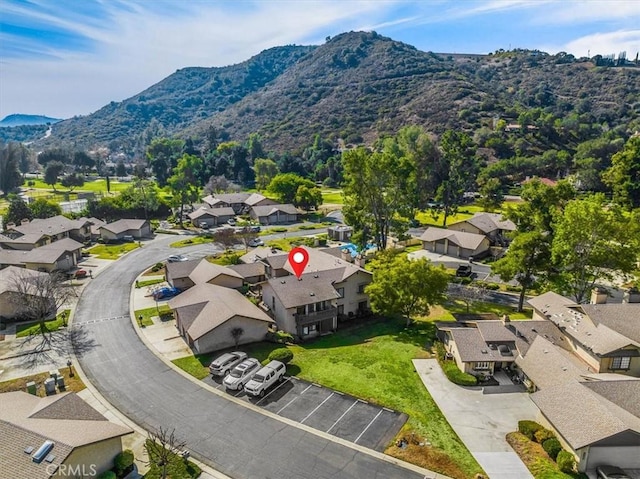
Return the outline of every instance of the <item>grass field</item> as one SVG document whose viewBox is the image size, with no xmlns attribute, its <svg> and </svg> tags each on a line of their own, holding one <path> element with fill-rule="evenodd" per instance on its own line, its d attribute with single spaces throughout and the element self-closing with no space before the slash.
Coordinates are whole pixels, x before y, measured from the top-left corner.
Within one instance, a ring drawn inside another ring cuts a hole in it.
<svg viewBox="0 0 640 479">
<path fill-rule="evenodd" d="M 107 193 L 106 180 L 102 179 L 97 179 L 93 180 L 86 180 L 84 185 L 73 190 L 74 193 L 81 192 L 94 192 Z M 36 193 L 41 194 L 52 194 L 54 191 L 52 187 L 39 179 L 31 179 L 28 181 L 35 181 L 33 186 L 22 185 L 26 188 L 33 188 Z M 131 183 L 121 182 L 110 180 L 110 191 L 111 193 L 123 191 L 124 190 L 131 185 Z M 56 190 L 63 192 L 65 192 L 69 190 L 58 182 L 55 186 Z M 39 193 L 42 189 L 43 193 Z M 26 194 L 30 194 L 29 190 Z"/>
<path fill-rule="evenodd" d="M 117 259 L 124 254 L 135 249 L 139 247 L 138 243 L 133 242 L 131 243 L 127 243 L 108 245 L 99 244 L 87 250 L 91 255 L 96 255 L 100 259 L 104 259 L 113 260 Z"/>
<path fill-rule="evenodd" d="M 136 310 L 134 313 L 136 319 L 140 325 L 145 327 L 149 326 L 153 326 L 153 321 L 151 318 L 158 315 L 161 319 L 170 315 L 171 311 L 168 305 L 164 304 L 157 308 L 153 307 L 140 310 Z M 140 322 L 140 317 L 143 319 Z"/>
<path fill-rule="evenodd" d="M 57 331 L 61 327 L 66 325 L 71 311 L 67 309 L 60 312 L 55 319 L 44 323 L 44 326 L 48 332 Z M 19 338 L 26 337 L 31 335 L 41 333 L 41 326 L 39 322 L 35 322 L 33 323 L 29 323 L 18 325 L 16 328 L 16 337 Z"/>
<path fill-rule="evenodd" d="M 344 201 L 343 198 L 341 189 L 322 189 L 321 191 L 323 200 L 323 204 L 335 204 L 342 205 Z"/>
<path fill-rule="evenodd" d="M 391 319 L 373 320 L 303 344 L 288 346 L 295 355 L 288 367 L 289 373 L 296 376 L 408 414 L 410 419 L 401 434 L 406 437 L 412 433 L 434 445 L 430 448 L 416 447 L 400 449 L 392 445 L 387 449 L 387 453 L 434 470 L 457 479 L 470 479 L 482 470 L 453 431 L 413 369 L 412 359 L 432 357 L 432 345 L 435 338 L 434 320 L 452 319 L 451 313 L 442 307 L 435 307 L 429 318 L 417 321 L 407 329 L 404 321 Z M 209 373 L 207 367 L 212 358 L 210 354 L 195 357 L 191 356 L 175 360 L 174 364 L 201 380 Z M 272 350 L 283 345 L 261 342 L 242 348 L 250 355 L 264 362 Z M 479 305 L 476 310 L 481 313 L 484 305 Z"/>
</svg>

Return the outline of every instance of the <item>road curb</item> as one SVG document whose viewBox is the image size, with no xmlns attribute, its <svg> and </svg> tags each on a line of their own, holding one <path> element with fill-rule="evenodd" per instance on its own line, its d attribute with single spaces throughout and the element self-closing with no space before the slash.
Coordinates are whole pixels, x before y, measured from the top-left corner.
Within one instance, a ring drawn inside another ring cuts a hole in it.
<svg viewBox="0 0 640 479">
<path fill-rule="evenodd" d="M 425 479 L 451 479 L 451 478 L 421 467 L 351 442 L 332 435 L 278 415 L 257 406 L 249 402 L 246 402 L 222 392 L 188 374 L 163 356 L 157 350 L 141 331 L 134 314 L 134 288 L 132 287 L 130 291 L 130 319 L 136 333 L 145 346 L 160 360 L 187 379 L 212 393 L 224 398 L 257 413 L 315 435 L 332 442 L 352 449 L 392 464 L 400 466 L 423 475 Z M 140 275 L 135 279 L 139 279 Z"/>
</svg>

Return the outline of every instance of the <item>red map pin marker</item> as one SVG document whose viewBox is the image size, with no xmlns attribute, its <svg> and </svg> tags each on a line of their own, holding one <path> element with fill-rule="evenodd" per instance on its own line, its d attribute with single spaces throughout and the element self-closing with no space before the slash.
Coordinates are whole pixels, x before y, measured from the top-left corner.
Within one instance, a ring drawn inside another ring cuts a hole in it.
<svg viewBox="0 0 640 479">
<path fill-rule="evenodd" d="M 307 251 L 300 247 L 296 247 L 290 251 L 288 256 L 288 260 L 294 272 L 298 279 L 300 278 L 303 273 L 306 266 L 309 260 L 309 256 Z"/>
</svg>

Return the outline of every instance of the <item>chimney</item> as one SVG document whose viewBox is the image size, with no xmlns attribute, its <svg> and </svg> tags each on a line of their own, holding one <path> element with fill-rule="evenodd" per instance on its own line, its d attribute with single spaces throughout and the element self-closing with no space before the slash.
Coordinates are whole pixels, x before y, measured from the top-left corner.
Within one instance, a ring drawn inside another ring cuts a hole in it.
<svg viewBox="0 0 640 479">
<path fill-rule="evenodd" d="M 352 262 L 353 260 L 350 251 L 346 249 L 342 249 L 341 252 L 341 256 L 342 260 L 349 262 Z"/>
<path fill-rule="evenodd" d="M 633 287 L 625 291 L 624 293 L 622 302 L 625 303 L 640 303 L 640 292 L 637 288 Z"/>
<path fill-rule="evenodd" d="M 603 289 L 596 287 L 592 290 L 591 294 L 591 298 L 590 303 L 593 304 L 605 304 L 607 301 L 608 296 L 607 292 Z"/>
<path fill-rule="evenodd" d="M 362 268 L 364 268 L 366 263 L 366 259 L 364 255 L 360 254 L 356 257 L 356 259 L 357 265 Z"/>
<path fill-rule="evenodd" d="M 510 319 L 509 315 L 505 314 L 504 314 L 501 319 L 502 322 L 505 326 L 509 324 L 511 320 Z"/>
<path fill-rule="evenodd" d="M 29 223 L 31 221 L 27 218 L 25 218 L 21 220 L 21 225 L 24 225 Z"/>
</svg>

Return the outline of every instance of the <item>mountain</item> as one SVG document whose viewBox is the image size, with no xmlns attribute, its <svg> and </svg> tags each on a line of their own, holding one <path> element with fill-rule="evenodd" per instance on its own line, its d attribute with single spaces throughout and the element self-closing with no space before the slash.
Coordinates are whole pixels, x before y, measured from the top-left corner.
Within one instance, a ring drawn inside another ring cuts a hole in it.
<svg viewBox="0 0 640 479">
<path fill-rule="evenodd" d="M 16 114 L 12 114 L 7 116 L 0 121 L 0 127 L 13 127 L 20 126 L 41 125 L 49 123 L 54 124 L 63 120 L 39 115 Z"/>
<path fill-rule="evenodd" d="M 232 66 L 208 68 L 193 67 L 181 69 L 142 92 L 122 102 L 112 102 L 89 116 L 75 117 L 57 124 L 49 143 L 73 143 L 87 147 L 114 142 L 130 144 L 143 141 L 158 134 L 169 134 L 193 122 L 208 118 L 256 91 L 274 79 L 298 60 L 316 47 L 306 46 L 285 46 L 268 49 L 244 62 Z"/>
<path fill-rule="evenodd" d="M 72 144 L 89 148 L 99 145 L 121 146 L 125 152 L 142 151 L 149 140 L 157 135 L 174 135 L 201 139 L 211 125 L 224 130 L 231 139 L 244 141 L 250 133 L 258 133 L 266 149 L 281 152 L 298 150 L 312 143 L 316 134 L 349 144 L 370 143 L 381 135 L 393 133 L 406 124 L 418 124 L 437 134 L 448 128 L 457 128 L 472 132 L 494 128 L 497 120 L 527 126 L 543 118 L 562 122 L 563 131 L 576 131 L 575 139 L 568 135 L 561 141 L 584 141 L 592 124 L 604 129 L 640 127 L 640 113 L 640 69 L 635 65 L 620 67 L 603 67 L 598 59 L 577 59 L 563 52 L 554 55 L 530 50 L 499 51 L 488 55 L 472 55 L 425 52 L 373 32 L 350 32 L 336 36 L 320 46 L 288 46 L 269 49 L 240 64 L 219 68 L 184 68 L 124 102 L 113 102 L 93 114 L 60 122 L 54 126 L 52 135 L 37 143 L 42 147 Z M 534 145 L 537 150 L 550 147 L 567 148 L 559 140 L 558 144 Z"/>
</svg>

